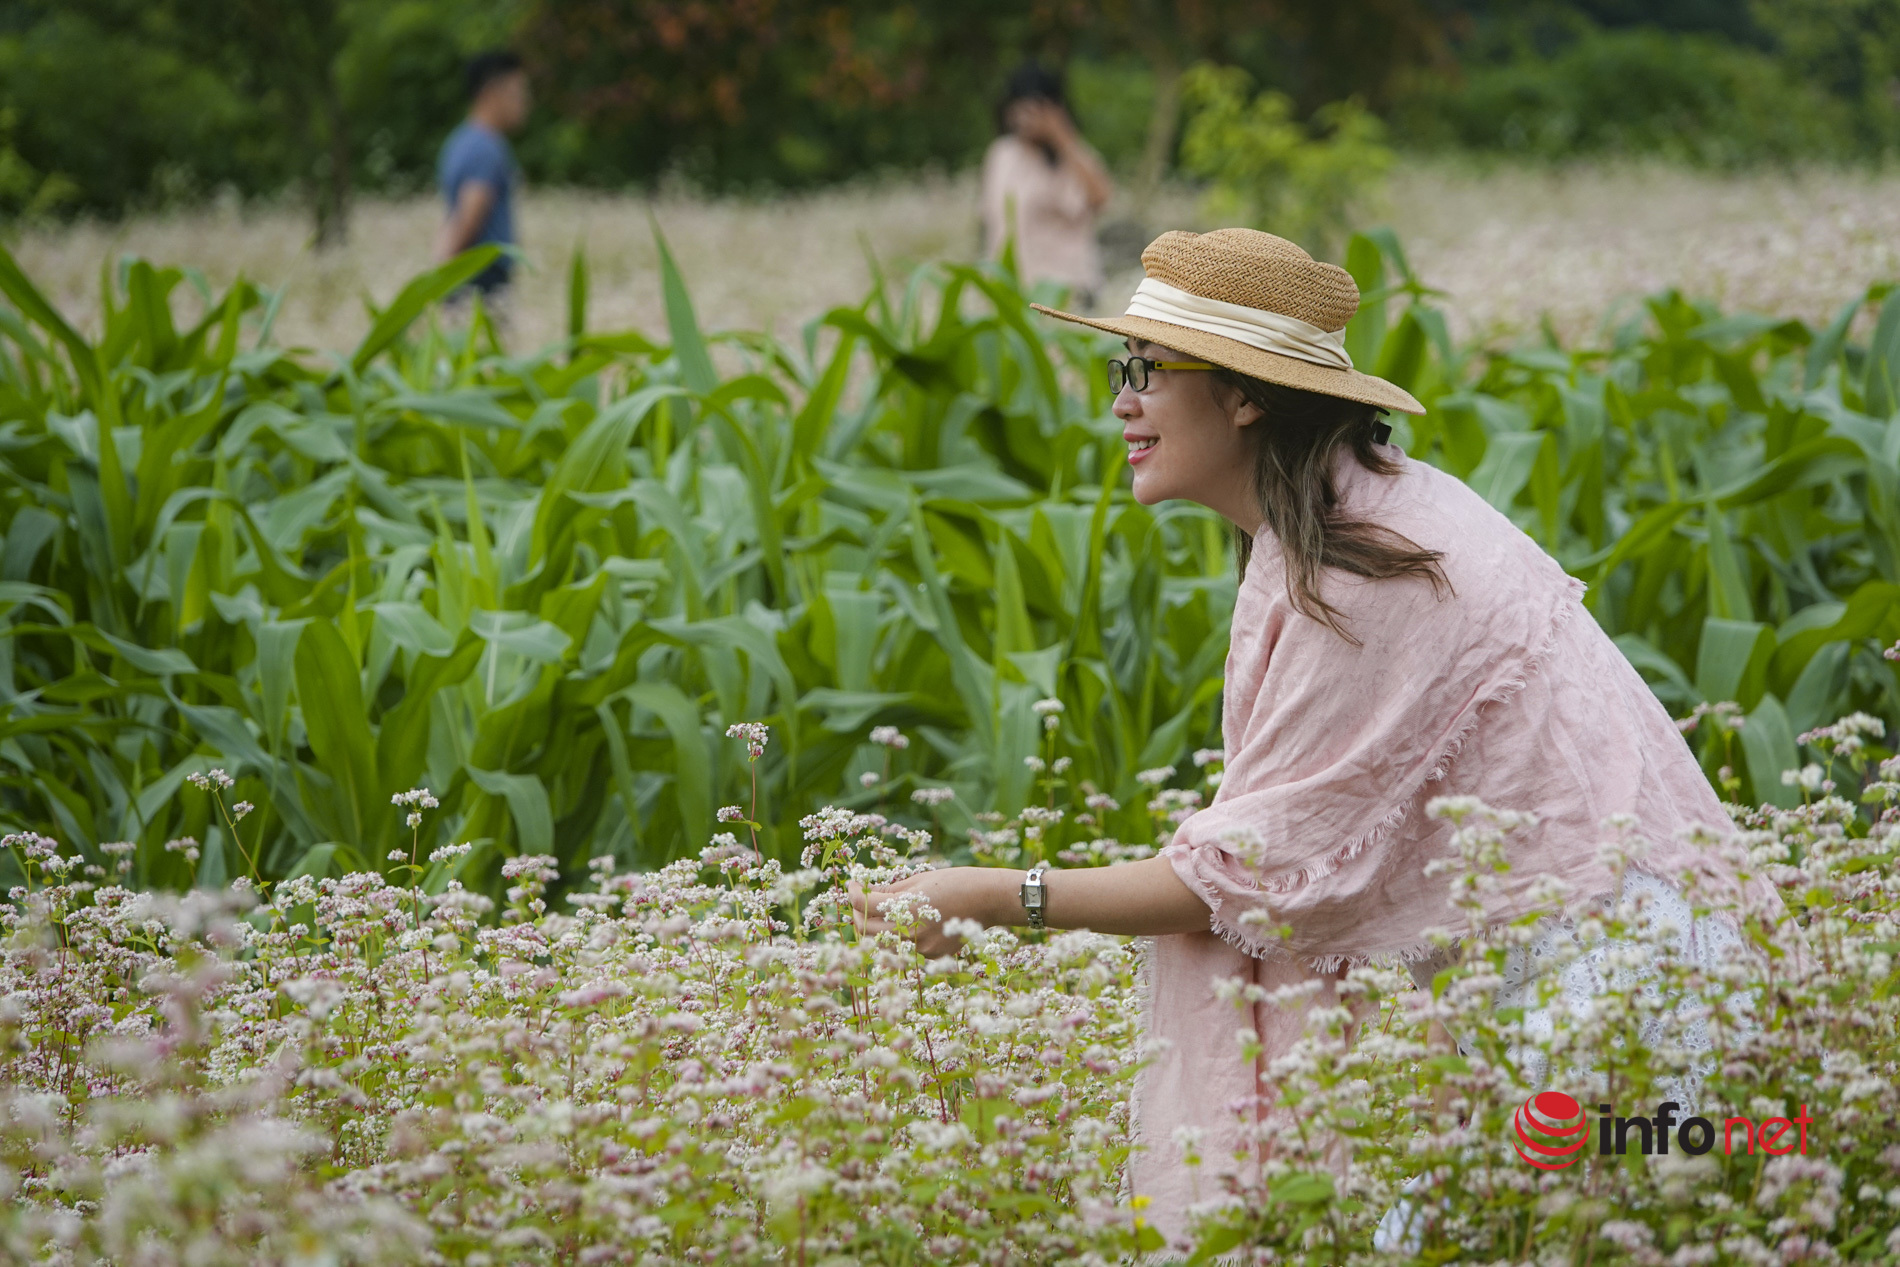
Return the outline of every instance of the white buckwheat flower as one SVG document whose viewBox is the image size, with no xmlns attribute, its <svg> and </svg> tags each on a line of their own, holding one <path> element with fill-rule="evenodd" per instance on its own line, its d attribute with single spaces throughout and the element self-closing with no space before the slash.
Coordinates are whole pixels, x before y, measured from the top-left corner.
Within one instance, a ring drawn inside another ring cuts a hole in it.
<svg viewBox="0 0 1900 1267">
<path fill-rule="evenodd" d="M 1830 782 L 1825 777 L 1825 772 L 1820 765 L 1811 763 L 1798 770 L 1786 770 L 1782 772 L 1781 781 L 1784 786 L 1797 786 L 1810 793 L 1820 791 Z"/>
<path fill-rule="evenodd" d="M 769 739 L 769 728 L 762 723 L 744 722 L 731 724 L 726 731 L 726 737 L 742 739 L 746 744 L 749 759 L 756 760 L 762 756 Z"/>
</svg>

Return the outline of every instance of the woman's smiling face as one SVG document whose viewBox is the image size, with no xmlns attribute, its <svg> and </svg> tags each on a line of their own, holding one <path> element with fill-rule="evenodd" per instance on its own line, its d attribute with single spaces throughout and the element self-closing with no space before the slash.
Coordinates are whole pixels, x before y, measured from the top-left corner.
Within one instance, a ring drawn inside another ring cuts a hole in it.
<svg viewBox="0 0 1900 1267">
<path fill-rule="evenodd" d="M 1251 533 L 1261 520 L 1254 492 L 1254 457 L 1245 429 L 1263 416 L 1257 407 L 1239 399 L 1227 404 L 1208 370 L 1151 370 L 1146 389 L 1139 392 L 1125 384 L 1114 400 L 1113 414 L 1123 422 L 1136 501 L 1148 506 L 1167 499 L 1187 499 L 1209 507 Z M 1155 361 L 1196 361 L 1194 357 L 1162 345 L 1130 338 L 1129 353 Z"/>
</svg>

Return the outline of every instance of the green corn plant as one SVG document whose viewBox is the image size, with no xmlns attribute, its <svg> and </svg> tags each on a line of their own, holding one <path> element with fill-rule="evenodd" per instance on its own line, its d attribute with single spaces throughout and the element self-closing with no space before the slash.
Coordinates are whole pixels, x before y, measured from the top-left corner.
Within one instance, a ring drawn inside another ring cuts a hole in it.
<svg viewBox="0 0 1900 1267">
<path fill-rule="evenodd" d="M 1900 358 L 1900 297 L 1876 284 L 1818 331 L 1801 322 L 1747 314 L 1726 316 L 1671 291 L 1651 298 L 1640 315 L 1586 347 L 1564 348 L 1553 339 L 1506 350 L 1457 349 L 1446 336 L 1444 319 L 1389 234 L 1355 238 L 1347 262 L 1371 300 L 1348 333 L 1355 357 L 1417 392 L 1431 412 L 1398 428 L 1409 451 L 1462 476 L 1589 585 L 1588 608 L 1678 716 L 1730 701 L 1746 715 L 1742 727 L 1698 727 L 1707 771 L 1751 801 L 1792 805 L 1801 795 L 1779 776 L 1819 750 L 1804 751 L 1801 735 L 1853 709 L 1900 720 L 1894 670 L 1879 652 L 1900 637 L 1899 466 L 1895 379 Z M 1878 311 L 1869 345 L 1849 341 L 1857 316 Z"/>
<path fill-rule="evenodd" d="M 795 339 L 704 331 L 663 241 L 664 340 L 588 329 L 586 264 L 575 256 L 566 340 L 530 355 L 505 354 L 484 321 L 444 330 L 431 307 L 485 262 L 475 254 L 421 275 L 379 313 L 355 350 L 327 356 L 272 346 L 274 300 L 242 282 L 218 296 L 189 274 L 132 260 L 106 270 L 100 333 L 82 336 L 0 255 L 0 818 L 81 847 L 133 840 L 137 882 L 169 886 L 409 863 L 412 834 L 390 798 L 419 784 L 435 791 L 419 848 L 468 841 L 474 849 L 431 865 L 426 882 L 500 890 L 499 863 L 513 853 L 553 854 L 567 874 L 599 852 L 650 867 L 704 846 L 722 805 L 741 805 L 766 851 L 790 856 L 801 816 L 827 802 L 885 813 L 943 833 L 939 847 L 959 853 L 980 812 L 1099 799 L 1091 821 L 1047 828 L 1044 851 L 1093 836 L 1152 841 L 1151 772 L 1214 745 L 1234 574 L 1227 528 L 1206 511 L 1132 502 L 1093 333 L 1041 324 L 1008 267 L 936 265 L 815 320 Z M 1396 428 L 1408 450 L 1463 477 L 1590 584 L 1590 607 L 1677 715 L 1732 700 L 1747 722 L 1698 733 L 1709 770 L 1760 800 L 1788 802 L 1803 731 L 1852 707 L 1900 718 L 1884 646 L 1900 635 L 1900 474 L 1892 435 L 1900 307 L 1876 286 L 1828 327 L 1720 314 L 1669 294 L 1591 347 L 1459 347 L 1395 238 L 1377 233 L 1352 240 L 1346 257 L 1368 300 L 1347 334 L 1355 361 L 1412 389 L 1431 411 Z M 739 721 L 767 724 L 773 737 L 756 764 L 725 731 Z M 1866 307 L 1879 309 L 1870 343 L 1849 338 Z M 229 790 L 186 782 L 215 767 L 236 780 Z M 955 799 L 925 808 L 910 793 L 947 785 Z M 869 742 L 876 726 L 911 737 L 902 750 Z M 174 318 L 179 290 L 197 295 L 195 323 Z"/>
<path fill-rule="evenodd" d="M 263 877 L 386 864 L 409 840 L 392 796 L 425 783 L 443 802 L 424 834 L 478 846 L 430 876 L 498 890 L 498 862 L 513 852 L 554 853 L 566 867 L 599 851 L 649 866 L 702 846 L 753 773 L 723 731 L 741 719 L 766 722 L 776 737 L 758 768 L 766 848 L 790 847 L 798 817 L 827 800 L 903 811 L 920 781 L 960 790 L 941 826 L 967 828 L 968 808 L 1025 799 L 1044 736 L 1034 701 L 1066 697 L 1074 777 L 1133 801 L 1135 772 L 1214 735 L 1230 563 L 1206 515 L 1149 513 L 1117 489 L 1121 452 L 1087 338 L 1045 342 L 1021 292 L 1002 272 L 949 267 L 816 321 L 799 348 L 753 335 L 706 337 L 662 242 L 668 343 L 574 328 L 563 346 L 524 357 L 503 356 L 485 327 L 445 333 L 426 313 L 482 263 L 475 255 L 421 276 L 380 314 L 354 352 L 325 360 L 269 347 L 265 298 L 246 285 L 205 301 L 208 318 L 177 331 L 169 300 L 186 276 L 135 261 L 106 277 L 106 328 L 96 341 L 78 335 L 9 261 L 0 272 L 6 461 L 4 815 L 84 846 L 136 840 L 136 878 L 146 884 L 212 883 L 256 864 Z M 236 778 L 226 800 L 255 807 L 237 821 L 185 779 L 215 766 Z M 919 740 L 892 769 L 864 735 L 874 725 L 900 726 Z M 575 267 L 573 313 L 584 312 L 586 270 Z M 169 841 L 202 840 L 196 868 Z M 1147 831 L 1132 807 L 1120 830 Z M 886 764 L 875 789 L 857 776 Z"/>
</svg>

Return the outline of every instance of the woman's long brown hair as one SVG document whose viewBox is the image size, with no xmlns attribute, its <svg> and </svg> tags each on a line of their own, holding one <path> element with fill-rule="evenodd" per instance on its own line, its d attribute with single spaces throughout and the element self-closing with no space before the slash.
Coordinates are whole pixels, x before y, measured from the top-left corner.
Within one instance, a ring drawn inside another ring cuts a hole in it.
<svg viewBox="0 0 1900 1267">
<path fill-rule="evenodd" d="M 1332 474 L 1337 452 L 1346 447 L 1366 470 L 1388 476 L 1399 470 L 1375 448 L 1379 412 L 1375 407 L 1305 390 L 1270 383 L 1223 369 L 1212 376 L 1219 387 L 1260 409 L 1264 416 L 1247 428 L 1255 455 L 1255 486 L 1262 519 L 1282 545 L 1288 591 L 1294 608 L 1358 646 L 1340 611 L 1325 600 L 1320 589 L 1321 571 L 1330 568 L 1374 579 L 1413 577 L 1428 581 L 1439 596 L 1451 588 L 1441 566 L 1442 555 L 1380 525 L 1343 516 Z M 1236 528 L 1236 549 L 1243 576 L 1252 552 L 1252 536 Z"/>
</svg>

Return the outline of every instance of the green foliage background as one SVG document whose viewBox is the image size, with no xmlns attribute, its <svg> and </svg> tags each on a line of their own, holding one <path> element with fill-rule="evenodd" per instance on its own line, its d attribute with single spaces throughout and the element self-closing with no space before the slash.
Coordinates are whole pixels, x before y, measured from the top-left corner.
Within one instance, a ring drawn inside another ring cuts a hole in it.
<svg viewBox="0 0 1900 1267">
<path fill-rule="evenodd" d="M 1208 181 L 1205 213 L 1213 223 L 1248 225 L 1295 240 L 1318 258 L 1334 258 L 1341 230 L 1353 222 L 1359 203 L 1381 183 L 1394 158 L 1379 120 L 1350 98 L 1321 107 L 1309 128 L 1296 120 L 1292 99 L 1272 90 L 1255 95 L 1245 70 L 1202 63 L 1184 75 L 1183 92 L 1192 109 L 1181 145 L 1181 166 Z"/>
<path fill-rule="evenodd" d="M 1878 158 L 1900 138 L 1900 10 L 1889 0 L 1797 0 L 1755 7 L 1687 0 L 1641 5 L 1612 0 L 1541 3 L 1267 0 L 976 3 L 947 7 L 837 0 L 807 5 L 731 0 L 682 6 L 656 0 L 288 0 L 275 21 L 245 24 L 209 0 L 0 0 L 0 162 L 0 214 L 106 212 L 191 202 L 227 189 L 245 197 L 294 192 L 326 210 L 327 232 L 351 190 L 411 191 L 429 186 L 438 144 L 463 111 L 461 63 L 475 49 L 512 43 L 529 56 L 543 103 L 517 148 L 532 180 L 610 187 L 648 185 L 670 175 L 723 191 L 808 186 L 885 170 L 974 163 L 994 131 L 993 103 L 1009 67 L 1030 54 L 1067 66 L 1081 125 L 1116 166 L 1143 183 L 1167 168 L 1196 106 L 1181 106 L 1181 73 L 1200 61 L 1248 73 L 1303 125 L 1356 100 L 1406 145 L 1557 159 L 1593 154 L 1643 154 L 1713 164 Z"/>
<path fill-rule="evenodd" d="M 1132 502 L 1093 333 L 1043 326 L 1006 270 L 944 265 L 815 322 L 796 343 L 699 330 L 684 280 L 666 263 L 667 342 L 584 329 L 586 265 L 576 260 L 573 337 L 534 356 L 502 356 L 487 333 L 440 334 L 429 306 L 483 263 L 478 253 L 414 280 L 352 352 L 308 360 L 269 345 L 270 304 L 246 284 L 206 298 L 204 319 L 179 329 L 167 301 L 185 276 L 134 261 L 108 273 L 104 334 L 83 338 L 6 258 L 0 265 L 0 817 L 85 849 L 133 839 L 141 884 L 214 883 L 250 865 L 188 774 L 222 765 L 258 812 L 241 829 L 263 875 L 381 866 L 405 835 L 390 795 L 423 782 L 443 797 L 435 840 L 477 843 L 455 874 L 491 889 L 505 855 L 552 852 L 569 875 L 598 852 L 649 867 L 705 844 L 719 804 L 750 804 L 752 773 L 726 725 L 764 720 L 775 739 L 756 771 L 767 852 L 794 851 L 796 818 L 827 802 L 881 808 L 960 841 L 978 809 L 1012 809 L 1046 793 L 1023 759 L 1070 756 L 1065 795 L 1094 786 L 1123 803 L 1090 834 L 1149 840 L 1140 773 L 1213 745 L 1234 575 L 1226 527 L 1198 508 Z M 1876 286 L 1827 327 L 1721 314 L 1667 293 L 1601 348 L 1459 348 L 1391 237 L 1354 237 L 1346 257 L 1369 300 L 1348 332 L 1351 353 L 1431 406 L 1395 432 L 1412 453 L 1464 477 L 1591 585 L 1589 607 L 1679 716 L 1703 701 L 1736 700 L 1749 715 L 1736 751 L 1708 737 L 1707 768 L 1733 765 L 1744 798 L 1781 801 L 1801 731 L 1857 707 L 1900 721 L 1894 673 L 1878 649 L 1900 635 L 1899 294 Z M 872 725 L 899 725 L 916 739 L 895 761 L 864 739 Z M 949 784 L 958 801 L 928 814 L 908 802 L 913 787 Z M 1048 747 L 1031 704 L 1052 695 L 1067 706 Z M 195 872 L 165 842 L 187 834 L 206 843 Z M 1864 305 L 1880 314 L 1868 345 L 1847 338 Z M 1084 838 L 1071 820 L 1047 847 Z"/>
<path fill-rule="evenodd" d="M 1395 117 L 1403 139 L 1416 145 L 1457 148 L 1549 160 L 1591 155 L 1642 155 L 1698 165 L 1731 166 L 1767 161 L 1839 160 L 1878 151 L 1888 142 L 1880 127 L 1866 127 L 1854 103 L 1805 78 L 1785 59 L 1705 33 L 1673 33 L 1649 26 L 1609 31 L 1578 21 L 1550 53 L 1519 45 L 1508 57 L 1476 63 L 1464 75 L 1422 81 L 1407 109 Z"/>
</svg>

